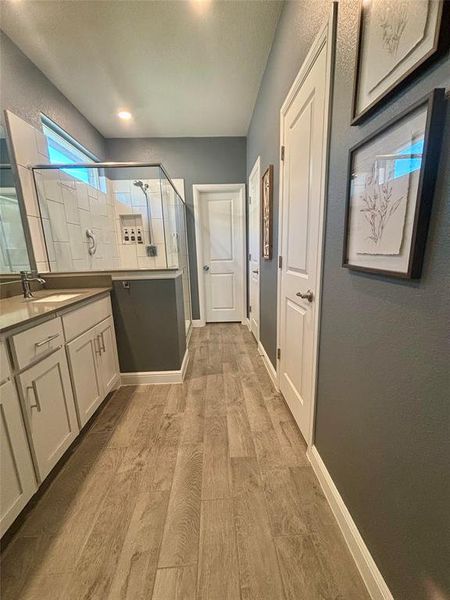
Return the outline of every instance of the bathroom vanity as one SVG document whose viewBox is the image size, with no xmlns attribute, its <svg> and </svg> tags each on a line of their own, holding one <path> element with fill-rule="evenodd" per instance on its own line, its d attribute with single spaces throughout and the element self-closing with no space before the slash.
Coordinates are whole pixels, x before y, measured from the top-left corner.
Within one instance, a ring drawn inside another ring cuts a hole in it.
<svg viewBox="0 0 450 600">
<path fill-rule="evenodd" d="M 0 301 L 0 380 L 1 488 L 0 536 L 6 531 L 79 434 L 81 430 L 109 393 L 121 384 L 109 288 L 93 288 L 70 290 L 42 290 L 29 299 L 17 296 Z"/>
</svg>

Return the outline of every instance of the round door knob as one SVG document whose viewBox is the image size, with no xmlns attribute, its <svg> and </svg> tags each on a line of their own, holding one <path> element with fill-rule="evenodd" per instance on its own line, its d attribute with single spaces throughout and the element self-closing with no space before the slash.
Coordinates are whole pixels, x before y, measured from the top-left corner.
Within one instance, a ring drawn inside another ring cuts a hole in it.
<svg viewBox="0 0 450 600">
<path fill-rule="evenodd" d="M 308 289 L 306 293 L 297 292 L 296 295 L 301 298 L 306 300 L 311 303 L 313 300 L 313 294 L 312 290 Z"/>
<path fill-rule="evenodd" d="M 208 265 L 204 265 L 203 268 L 203 269 L 205 272 L 209 271 L 209 267 Z"/>
</svg>

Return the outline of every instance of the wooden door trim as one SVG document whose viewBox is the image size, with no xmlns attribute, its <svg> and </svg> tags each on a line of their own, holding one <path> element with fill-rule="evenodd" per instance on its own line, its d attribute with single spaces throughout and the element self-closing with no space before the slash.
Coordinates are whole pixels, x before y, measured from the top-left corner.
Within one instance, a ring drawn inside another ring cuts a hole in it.
<svg viewBox="0 0 450 600">
<path fill-rule="evenodd" d="M 285 146 L 285 133 L 284 122 L 285 116 L 303 83 L 316 61 L 325 44 L 327 44 L 325 96 L 324 119 L 325 119 L 324 130 L 322 164 L 320 188 L 320 208 L 317 262 L 317 287 L 315 295 L 316 307 L 314 318 L 313 380 L 312 390 L 310 426 L 307 443 L 311 447 L 314 443 L 314 435 L 316 407 L 320 325 L 324 246 L 325 238 L 324 234 L 326 210 L 326 199 L 328 179 L 328 171 L 333 82 L 336 40 L 337 14 L 338 4 L 333 2 L 328 20 L 323 26 L 316 37 L 309 52 L 292 85 L 280 110 L 280 146 Z M 279 169 L 279 204 L 278 227 L 278 257 L 282 252 L 282 244 L 283 212 L 284 200 L 283 196 L 284 186 L 284 165 L 280 152 Z M 277 286 L 277 348 L 280 348 L 281 334 L 281 273 L 278 269 Z M 276 368 L 278 387 L 280 384 L 280 361 L 277 357 Z"/>
<path fill-rule="evenodd" d="M 250 181 L 256 172 L 258 175 L 259 211 L 258 226 L 259 233 L 258 238 L 259 238 L 258 257 L 258 269 L 261 271 L 260 259 L 261 255 L 260 253 L 261 237 L 261 163 L 260 156 L 258 156 L 248 177 L 248 195 L 250 192 Z M 249 261 L 247 256 L 246 264 L 247 268 L 247 282 L 249 293 L 248 298 L 248 302 L 246 305 L 249 328 L 251 332 L 251 317 L 247 307 L 250 303 L 250 280 Z M 261 273 L 259 271 L 258 284 L 258 292 L 259 296 L 258 309 L 258 335 L 257 342 L 260 343 L 260 279 Z M 250 254 L 250 225 L 251 223 L 248 215 L 248 228 L 247 233 L 249 252 Z M 249 209 L 247 213 L 249 216 Z"/>
<path fill-rule="evenodd" d="M 203 267 L 203 241 L 202 212 L 200 209 L 200 197 L 202 193 L 215 192 L 238 192 L 242 211 L 242 238 L 240 251 L 242 259 L 242 307 L 241 322 L 245 323 L 246 319 L 247 293 L 247 288 L 246 265 L 247 261 L 246 250 L 246 230 L 245 207 L 245 184 L 193 184 L 194 219 L 195 235 L 196 239 L 197 273 L 200 318 L 193 321 L 193 325 L 197 327 L 205 326 L 206 322 L 206 306 L 205 289 Z"/>
</svg>

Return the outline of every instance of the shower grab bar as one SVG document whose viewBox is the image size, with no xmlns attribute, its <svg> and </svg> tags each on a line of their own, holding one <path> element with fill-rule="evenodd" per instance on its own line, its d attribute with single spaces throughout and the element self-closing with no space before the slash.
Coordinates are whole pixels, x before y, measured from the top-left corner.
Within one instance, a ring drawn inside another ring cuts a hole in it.
<svg viewBox="0 0 450 600">
<path fill-rule="evenodd" d="M 90 229 L 86 229 L 86 236 L 90 242 L 89 246 L 88 251 L 91 256 L 95 254 L 97 249 L 97 244 L 94 232 Z"/>
</svg>

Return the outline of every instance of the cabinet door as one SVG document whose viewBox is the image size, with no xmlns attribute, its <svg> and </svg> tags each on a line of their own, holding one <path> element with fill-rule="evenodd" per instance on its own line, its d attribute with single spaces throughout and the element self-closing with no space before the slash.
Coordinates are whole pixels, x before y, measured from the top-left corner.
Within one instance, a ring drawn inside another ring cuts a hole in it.
<svg viewBox="0 0 450 600">
<path fill-rule="evenodd" d="M 100 359 L 101 367 L 100 371 L 103 384 L 103 390 L 104 396 L 117 386 L 120 375 L 117 354 L 117 348 L 113 321 L 112 317 L 110 317 L 98 325 L 97 324 L 96 331 L 98 337 L 101 350 Z"/>
<path fill-rule="evenodd" d="M 2 536 L 15 519 L 34 493 L 37 486 L 30 451 L 27 440 L 18 398 L 14 384 L 11 380 L 7 380 L 0 387 L 0 442 L 1 460 L 0 465 L 1 473 L 0 496 L 0 536 Z"/>
<path fill-rule="evenodd" d="M 64 349 L 60 349 L 48 357 L 22 373 L 19 378 L 29 430 L 39 475 L 42 482 L 47 475 L 76 437 L 79 432 L 68 369 L 67 361 Z"/>
<path fill-rule="evenodd" d="M 83 427 L 95 411 L 102 401 L 104 397 L 103 390 L 103 383 L 101 379 L 99 365 L 99 356 L 100 350 L 99 341 L 96 334 L 96 328 L 94 328 L 72 341 L 67 346 L 70 367 L 72 378 L 73 388 L 80 426 Z"/>
</svg>

